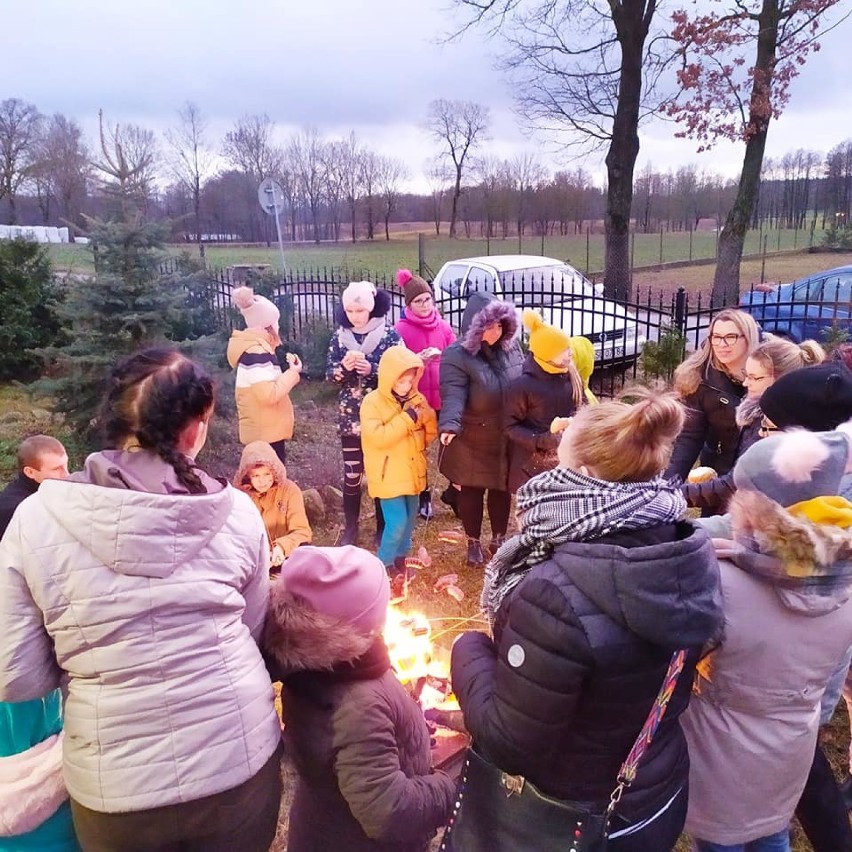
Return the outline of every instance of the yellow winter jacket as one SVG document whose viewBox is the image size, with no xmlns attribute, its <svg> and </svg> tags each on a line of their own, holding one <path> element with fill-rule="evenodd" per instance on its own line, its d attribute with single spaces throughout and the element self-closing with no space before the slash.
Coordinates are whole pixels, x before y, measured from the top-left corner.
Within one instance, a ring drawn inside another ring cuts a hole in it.
<svg viewBox="0 0 852 852">
<path fill-rule="evenodd" d="M 370 496 L 376 498 L 387 498 L 419 494 L 427 485 L 427 469 L 425 449 L 437 436 L 437 421 L 435 413 L 417 387 L 424 370 L 423 360 L 403 346 L 391 346 L 380 359 L 378 370 L 378 388 L 365 396 L 360 409 L 361 435 L 366 477 Z M 414 368 L 419 371 L 410 395 L 401 403 L 392 393 L 392 386 L 405 371 Z M 413 407 L 417 412 L 416 423 L 405 410 Z"/>
<path fill-rule="evenodd" d="M 294 425 L 294 413 L 289 393 L 300 380 L 300 375 L 293 370 L 281 371 L 274 349 L 263 332 L 256 329 L 234 330 L 228 343 L 227 358 L 231 367 L 236 369 L 235 396 L 238 413 L 240 443 L 245 445 L 259 440 L 271 443 L 292 438 Z"/>
</svg>

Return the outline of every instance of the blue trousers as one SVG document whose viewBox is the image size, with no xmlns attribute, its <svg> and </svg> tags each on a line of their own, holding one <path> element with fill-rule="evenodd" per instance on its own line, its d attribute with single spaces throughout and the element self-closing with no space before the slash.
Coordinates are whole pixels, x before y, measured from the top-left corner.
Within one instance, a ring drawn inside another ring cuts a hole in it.
<svg viewBox="0 0 852 852">
<path fill-rule="evenodd" d="M 386 567 L 392 566 L 396 558 L 408 555 L 412 546 L 412 536 L 419 506 L 419 495 L 405 495 L 397 497 L 380 499 L 385 525 L 377 555 Z"/>
<path fill-rule="evenodd" d="M 695 846 L 698 852 L 790 852 L 789 830 L 785 829 L 777 833 L 753 840 L 744 844 L 726 845 L 695 839 Z"/>
</svg>

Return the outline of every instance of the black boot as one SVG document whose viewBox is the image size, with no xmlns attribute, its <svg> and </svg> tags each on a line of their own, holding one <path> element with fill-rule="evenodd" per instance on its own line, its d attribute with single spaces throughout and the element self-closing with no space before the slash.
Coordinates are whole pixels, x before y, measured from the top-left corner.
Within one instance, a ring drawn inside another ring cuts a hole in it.
<svg viewBox="0 0 852 852">
<path fill-rule="evenodd" d="M 361 496 L 360 492 L 350 494 L 344 493 L 343 498 L 343 506 L 345 523 L 345 527 L 339 542 L 340 546 L 349 545 L 357 545 L 359 530 L 359 523 Z"/>
<path fill-rule="evenodd" d="M 458 501 L 459 491 L 451 483 L 442 493 L 440 498 L 442 502 L 449 506 L 457 518 L 460 517 L 458 507 Z"/>
<path fill-rule="evenodd" d="M 433 510 L 430 489 L 425 489 L 419 496 L 419 508 L 418 512 L 419 516 L 425 520 L 428 520 L 432 518 L 434 513 Z"/>
<path fill-rule="evenodd" d="M 469 536 L 468 541 L 466 565 L 474 567 L 482 567 L 487 561 L 486 555 L 483 551 L 479 538 L 470 538 Z"/>
</svg>

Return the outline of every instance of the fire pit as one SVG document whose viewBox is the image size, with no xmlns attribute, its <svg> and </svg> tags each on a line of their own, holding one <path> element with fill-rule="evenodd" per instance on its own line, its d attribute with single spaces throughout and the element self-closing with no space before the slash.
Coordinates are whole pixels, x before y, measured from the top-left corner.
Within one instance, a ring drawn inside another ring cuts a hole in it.
<svg viewBox="0 0 852 852">
<path fill-rule="evenodd" d="M 384 636 L 393 668 L 400 681 L 422 708 L 434 729 L 432 754 L 434 766 L 456 776 L 460 770 L 469 741 L 468 733 L 457 729 L 460 725 L 460 711 L 449 680 L 449 661 L 446 656 L 437 654 L 432 642 L 430 621 L 424 614 L 417 612 L 404 612 L 395 606 L 390 606 Z"/>
</svg>

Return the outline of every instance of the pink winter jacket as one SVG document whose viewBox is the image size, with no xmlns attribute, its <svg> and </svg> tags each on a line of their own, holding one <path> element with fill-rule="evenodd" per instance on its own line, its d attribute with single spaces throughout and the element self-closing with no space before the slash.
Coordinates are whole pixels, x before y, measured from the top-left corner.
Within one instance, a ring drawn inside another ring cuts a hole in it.
<svg viewBox="0 0 852 852">
<path fill-rule="evenodd" d="M 456 340 L 456 335 L 447 321 L 440 317 L 435 308 L 429 318 L 419 318 L 405 308 L 395 327 L 407 348 L 417 354 L 427 347 L 435 347 L 443 351 Z M 440 357 L 425 361 L 425 370 L 419 384 L 419 389 L 434 410 L 439 411 L 441 407 L 441 401 L 439 387 L 439 373 Z"/>
</svg>

